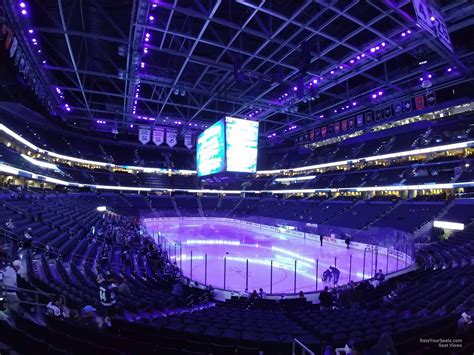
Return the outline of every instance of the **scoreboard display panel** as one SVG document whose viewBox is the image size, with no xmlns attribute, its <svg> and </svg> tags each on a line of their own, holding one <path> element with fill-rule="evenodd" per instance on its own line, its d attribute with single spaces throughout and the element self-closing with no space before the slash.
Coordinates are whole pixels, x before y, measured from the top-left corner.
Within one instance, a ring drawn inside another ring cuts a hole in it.
<svg viewBox="0 0 474 355">
<path fill-rule="evenodd" d="M 225 170 L 225 120 L 220 120 L 199 135 L 197 141 L 196 152 L 197 172 L 198 176 L 204 176 L 221 172 Z"/>
<path fill-rule="evenodd" d="M 258 122 L 251 121 L 230 117 L 226 117 L 213 125 L 200 134 L 197 140 L 196 156 L 197 168 L 197 172 L 199 177 L 210 175 L 226 171 L 238 173 L 256 173 L 258 149 L 258 134 L 259 126 Z"/>
<path fill-rule="evenodd" d="M 226 153 L 227 171 L 232 172 L 256 173 L 258 149 L 258 122 L 251 121 L 230 117 L 226 117 Z"/>
</svg>

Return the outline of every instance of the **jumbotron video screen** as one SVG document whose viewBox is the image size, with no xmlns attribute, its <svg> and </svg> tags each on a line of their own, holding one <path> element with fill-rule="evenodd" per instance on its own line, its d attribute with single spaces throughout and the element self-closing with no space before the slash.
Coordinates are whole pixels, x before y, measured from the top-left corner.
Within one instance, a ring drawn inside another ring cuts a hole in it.
<svg viewBox="0 0 474 355">
<path fill-rule="evenodd" d="M 258 152 L 258 138 L 259 126 L 258 122 L 251 121 L 230 117 L 226 117 L 205 130 L 198 138 L 197 143 L 197 166 L 198 176 L 205 176 L 225 171 L 231 172 L 250 173 L 255 173 L 256 169 Z"/>
</svg>

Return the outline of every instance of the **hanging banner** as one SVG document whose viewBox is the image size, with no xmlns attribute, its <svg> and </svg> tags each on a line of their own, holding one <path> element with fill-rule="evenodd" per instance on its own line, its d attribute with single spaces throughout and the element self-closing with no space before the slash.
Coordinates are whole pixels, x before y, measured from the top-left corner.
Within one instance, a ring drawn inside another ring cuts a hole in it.
<svg viewBox="0 0 474 355">
<path fill-rule="evenodd" d="M 139 137 L 138 135 L 139 140 L 142 144 L 146 144 L 150 142 L 151 136 L 151 128 L 147 126 L 140 126 L 139 129 Z"/>
<path fill-rule="evenodd" d="M 12 43 L 12 44 L 10 48 L 10 58 L 13 58 L 17 49 L 18 45 L 18 41 L 16 37 L 14 37 Z"/>
<path fill-rule="evenodd" d="M 406 112 L 410 112 L 412 109 L 411 99 L 410 99 L 403 101 L 403 111 Z"/>
<path fill-rule="evenodd" d="M 421 110 L 424 109 L 425 105 L 424 100 L 424 96 L 418 96 L 416 97 L 415 98 L 415 106 L 417 110 Z"/>
<path fill-rule="evenodd" d="M 191 149 L 192 148 L 194 144 L 193 133 L 191 132 L 187 133 L 186 132 L 184 139 L 184 145 L 189 149 Z"/>
<path fill-rule="evenodd" d="M 354 128 L 355 124 L 355 119 L 356 118 L 352 117 L 350 118 L 349 119 L 348 123 L 349 129 L 350 129 Z"/>
<path fill-rule="evenodd" d="M 349 121 L 345 120 L 342 120 L 341 123 L 341 131 L 346 131 L 347 129 L 347 122 Z"/>
<path fill-rule="evenodd" d="M 360 114 L 356 116 L 357 122 L 357 126 L 362 126 L 364 123 L 363 119 L 363 115 L 361 114 Z"/>
<path fill-rule="evenodd" d="M 365 113 L 365 123 L 371 123 L 372 121 L 372 111 L 369 111 Z"/>
<path fill-rule="evenodd" d="M 158 146 L 164 143 L 165 137 L 165 129 L 162 127 L 155 127 L 153 130 L 153 143 Z"/>
<path fill-rule="evenodd" d="M 313 131 L 312 129 L 309 133 L 309 138 L 312 142 L 315 138 L 314 129 Z"/>
<path fill-rule="evenodd" d="M 318 128 L 314 130 L 315 139 L 318 139 L 320 137 L 321 133 L 321 129 Z"/>
<path fill-rule="evenodd" d="M 375 113 L 375 119 L 376 121 L 380 121 L 382 118 L 382 110 L 376 110 Z"/>
<path fill-rule="evenodd" d="M 403 109 L 402 107 L 403 103 L 401 102 L 397 102 L 399 103 L 394 104 L 394 112 L 396 116 L 402 115 L 401 114 Z"/>
<path fill-rule="evenodd" d="M 334 133 L 337 134 L 339 133 L 340 129 L 340 122 L 334 122 Z"/>
<path fill-rule="evenodd" d="M 175 129 L 167 128 L 166 131 L 166 143 L 167 143 L 169 147 L 174 147 L 177 143 L 177 130 Z"/>
<path fill-rule="evenodd" d="M 384 108 L 384 117 L 387 119 L 391 117 L 392 115 L 392 107 L 390 106 L 388 106 Z"/>
<path fill-rule="evenodd" d="M 435 105 L 436 103 L 436 97 L 435 92 L 429 92 L 431 93 L 427 93 L 425 97 L 426 99 L 427 106 L 431 107 Z"/>
<path fill-rule="evenodd" d="M 321 135 L 324 139 L 326 136 L 327 130 L 325 126 L 321 128 Z"/>
</svg>

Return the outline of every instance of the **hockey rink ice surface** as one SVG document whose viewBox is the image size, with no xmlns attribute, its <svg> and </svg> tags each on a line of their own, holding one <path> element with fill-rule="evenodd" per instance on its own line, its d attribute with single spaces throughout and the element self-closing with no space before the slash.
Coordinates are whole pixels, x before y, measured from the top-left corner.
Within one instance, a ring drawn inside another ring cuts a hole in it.
<svg viewBox="0 0 474 355">
<path fill-rule="evenodd" d="M 346 284 L 349 280 L 358 281 L 362 279 L 364 268 L 364 251 L 327 244 L 320 247 L 320 242 L 292 236 L 276 231 L 271 231 L 238 223 L 232 220 L 182 219 L 175 218 L 146 223 L 148 232 L 155 235 L 159 233 L 170 256 L 182 269 L 184 275 L 198 282 L 209 284 L 216 288 L 224 288 L 228 290 L 244 291 L 246 287 L 246 273 L 248 259 L 248 288 L 250 292 L 262 288 L 267 293 L 293 293 L 295 284 L 295 259 L 296 261 L 296 291 L 312 292 L 333 284 L 322 281 L 322 275 L 325 270 L 336 263 L 340 273 L 338 285 Z M 390 272 L 405 268 L 405 262 L 401 260 L 397 261 L 395 257 L 383 255 L 367 252 L 365 263 L 365 279 L 370 278 L 375 268 Z M 207 254 L 207 268 L 204 262 Z M 316 282 L 316 271 L 319 278 Z"/>
</svg>

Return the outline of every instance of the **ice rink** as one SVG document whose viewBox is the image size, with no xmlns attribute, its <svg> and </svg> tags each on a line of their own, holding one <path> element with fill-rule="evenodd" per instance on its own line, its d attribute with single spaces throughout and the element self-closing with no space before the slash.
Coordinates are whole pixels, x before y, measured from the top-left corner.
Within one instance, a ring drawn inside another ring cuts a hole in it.
<svg viewBox="0 0 474 355">
<path fill-rule="evenodd" d="M 283 231 L 270 230 L 244 224 L 231 220 L 223 220 L 200 218 L 177 218 L 151 221 L 146 222 L 148 232 L 156 236 L 160 233 L 160 239 L 173 260 L 182 268 L 184 275 L 202 283 L 209 284 L 216 288 L 224 288 L 229 290 L 244 291 L 247 285 L 249 291 L 263 288 L 266 293 L 290 293 L 302 291 L 309 292 L 322 289 L 326 285 L 334 284 L 321 281 L 323 273 L 329 266 L 336 265 L 340 272 L 339 285 L 346 284 L 349 280 L 360 281 L 365 270 L 365 279 L 370 278 L 376 269 L 382 269 L 385 274 L 405 268 L 405 260 L 370 251 L 347 249 L 343 246 L 326 243 L 321 247 L 319 241 L 289 235 Z"/>
</svg>

